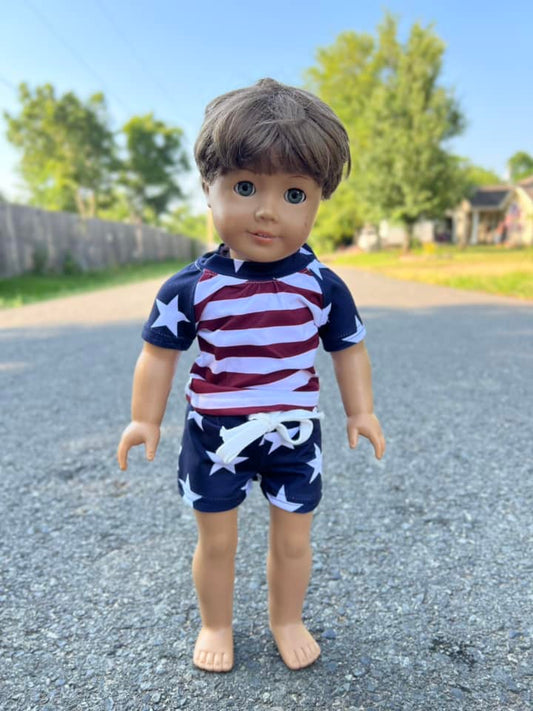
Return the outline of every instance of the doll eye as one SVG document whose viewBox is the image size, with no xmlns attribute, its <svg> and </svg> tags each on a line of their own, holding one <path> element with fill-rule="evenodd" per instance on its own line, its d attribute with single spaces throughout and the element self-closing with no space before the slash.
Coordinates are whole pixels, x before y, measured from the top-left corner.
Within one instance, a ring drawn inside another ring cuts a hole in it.
<svg viewBox="0 0 533 711">
<path fill-rule="evenodd" d="M 239 181 L 234 187 L 234 191 L 239 195 L 244 197 L 248 197 L 254 194 L 256 190 L 254 184 L 250 181 Z"/>
<path fill-rule="evenodd" d="M 284 196 L 286 201 L 291 204 L 300 204 L 306 200 L 306 195 L 304 191 L 300 189 L 296 188 L 291 188 L 286 191 Z"/>
</svg>

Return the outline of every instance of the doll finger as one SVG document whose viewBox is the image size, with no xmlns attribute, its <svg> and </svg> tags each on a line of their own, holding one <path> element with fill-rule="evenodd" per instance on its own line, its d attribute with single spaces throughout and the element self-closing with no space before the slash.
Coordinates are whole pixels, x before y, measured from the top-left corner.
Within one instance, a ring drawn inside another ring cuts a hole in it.
<svg viewBox="0 0 533 711">
<path fill-rule="evenodd" d="M 349 444 L 350 448 L 355 449 L 357 446 L 359 437 L 359 433 L 357 429 L 355 428 L 350 428 L 348 431 L 348 436 Z"/>
<path fill-rule="evenodd" d="M 117 453 L 117 457 L 120 469 L 124 471 L 127 470 L 127 453 L 128 449 L 123 441 L 121 441 L 118 448 Z"/>
<path fill-rule="evenodd" d="M 155 436 L 150 436 L 146 439 L 145 446 L 146 458 L 150 461 L 154 459 L 157 448 L 159 441 L 159 437 Z"/>
<path fill-rule="evenodd" d="M 374 446 L 375 454 L 376 458 L 380 460 L 383 456 L 385 451 L 385 442 L 384 438 L 382 434 L 378 434 L 373 437 L 372 442 Z"/>
<path fill-rule="evenodd" d="M 154 448 L 149 446 L 146 442 L 145 449 L 146 457 L 148 461 L 152 461 L 154 459 L 155 455 L 155 450 Z"/>
</svg>

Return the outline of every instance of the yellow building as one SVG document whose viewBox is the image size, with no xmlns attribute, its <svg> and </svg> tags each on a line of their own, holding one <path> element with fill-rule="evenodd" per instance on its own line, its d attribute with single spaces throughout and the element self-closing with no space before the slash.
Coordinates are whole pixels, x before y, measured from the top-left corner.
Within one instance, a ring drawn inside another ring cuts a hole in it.
<svg viewBox="0 0 533 711">
<path fill-rule="evenodd" d="M 515 245 L 533 245 L 533 175 L 515 185 L 497 185 L 478 188 L 469 200 L 464 200 L 453 215 L 453 241 L 463 244 L 493 244 L 504 243 Z"/>
<path fill-rule="evenodd" d="M 516 187 L 515 194 L 516 203 L 518 208 L 518 224 L 520 235 L 520 240 L 522 244 L 533 245 L 533 175 L 525 180 L 519 181 Z"/>
</svg>

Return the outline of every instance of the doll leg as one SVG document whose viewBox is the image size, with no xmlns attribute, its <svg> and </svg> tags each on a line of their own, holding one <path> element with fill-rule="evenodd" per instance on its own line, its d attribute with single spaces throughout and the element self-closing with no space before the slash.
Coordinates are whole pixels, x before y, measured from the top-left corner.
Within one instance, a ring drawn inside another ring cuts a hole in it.
<svg viewBox="0 0 533 711">
<path fill-rule="evenodd" d="M 311 571 L 312 557 L 310 543 L 310 533 L 313 513 L 304 514 L 292 513 L 270 505 L 270 534 L 267 572 L 269 587 L 269 601 L 270 627 L 282 659 L 290 669 L 297 669 L 309 666 L 320 656 L 320 647 L 302 622 L 302 609 Z"/>
<path fill-rule="evenodd" d="M 195 511 L 198 529 L 198 541 L 193 560 L 193 577 L 198 597 L 202 622 L 202 626 L 195 647 L 193 661 L 196 666 L 209 671 L 222 672 L 230 671 L 233 666 L 233 645 L 232 622 L 233 608 L 234 562 L 237 545 L 237 507 L 229 511 L 218 513 L 206 513 Z"/>
</svg>

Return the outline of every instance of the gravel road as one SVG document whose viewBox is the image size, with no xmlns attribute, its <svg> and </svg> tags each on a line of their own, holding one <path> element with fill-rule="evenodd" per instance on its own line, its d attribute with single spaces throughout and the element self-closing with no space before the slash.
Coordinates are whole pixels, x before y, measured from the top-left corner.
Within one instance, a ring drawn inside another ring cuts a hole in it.
<svg viewBox="0 0 533 711">
<path fill-rule="evenodd" d="M 410 711 L 530 709 L 533 705 L 533 483 L 532 474 L 533 308 L 517 301 L 390 280 L 346 268 L 339 271 L 352 287 L 368 329 L 367 345 L 373 362 L 376 406 L 389 442 L 386 458 L 377 463 L 366 440 L 355 452 L 349 450 L 329 356 L 320 354 L 325 463 L 324 496 L 314 522 L 314 571 L 305 611 L 307 623 L 322 645 L 322 657 L 313 667 L 294 673 L 284 668 L 267 629 L 265 561 L 268 511 L 257 487 L 241 509 L 235 608 L 236 666 L 230 675 L 212 675 L 193 668 L 190 658 L 199 622 L 189 570 L 196 533 L 193 515 L 176 494 L 175 465 L 184 409 L 183 389 L 194 351 L 183 356 L 164 424 L 157 460 L 149 465 L 140 450 L 130 455 L 130 469 L 122 474 L 115 461 L 116 442 L 128 419 L 132 370 L 140 347 L 140 327 L 159 283 L 147 282 L 0 313 L 1 475 L 0 708 L 4 711 L 163 711 L 181 709 L 192 711 L 283 711 L 320 709 Z"/>
</svg>

